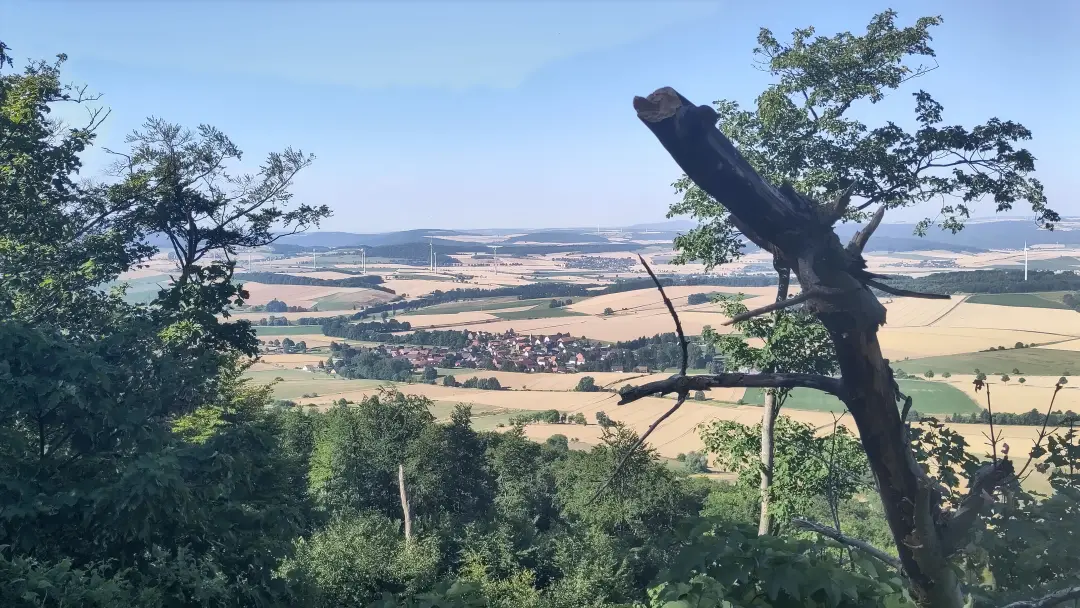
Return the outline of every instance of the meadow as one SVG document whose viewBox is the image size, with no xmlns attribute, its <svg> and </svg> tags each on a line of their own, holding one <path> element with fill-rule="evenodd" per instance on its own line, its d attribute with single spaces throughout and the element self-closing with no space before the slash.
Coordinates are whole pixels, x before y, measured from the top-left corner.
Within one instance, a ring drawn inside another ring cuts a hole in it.
<svg viewBox="0 0 1080 608">
<path fill-rule="evenodd" d="M 951 384 L 919 380 L 901 379 L 898 383 L 903 393 L 913 398 L 913 408 L 921 414 L 928 415 L 941 415 L 959 413 L 974 413 L 980 411 L 981 407 L 962 391 Z M 805 389 L 794 389 L 784 404 L 785 408 L 792 409 L 839 413 L 846 410 L 844 404 L 834 396 L 823 392 Z M 747 389 L 743 399 L 747 404 L 763 405 L 765 397 L 764 389 Z"/>
</svg>

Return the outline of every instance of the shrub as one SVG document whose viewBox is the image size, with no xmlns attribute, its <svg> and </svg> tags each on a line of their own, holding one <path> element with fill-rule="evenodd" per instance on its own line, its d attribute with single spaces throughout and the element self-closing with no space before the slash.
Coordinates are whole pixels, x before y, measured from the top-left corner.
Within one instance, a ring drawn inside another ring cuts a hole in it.
<svg viewBox="0 0 1080 608">
<path fill-rule="evenodd" d="M 704 392 L 704 391 L 699 390 L 694 392 L 694 400 L 698 401 L 702 401 L 706 400 L 706 396 Z"/>
<path fill-rule="evenodd" d="M 1026 382 L 1026 378 L 1022 377 L 1021 376 L 1018 380 L 1018 382 L 1022 384 Z"/>
<path fill-rule="evenodd" d="M 684 455 L 683 465 L 686 470 L 692 473 L 705 473 L 709 471 L 707 457 L 701 453 L 692 451 Z"/>
<path fill-rule="evenodd" d="M 454 387 L 458 385 L 458 384 L 454 375 L 446 375 L 443 379 L 443 386 Z"/>
<path fill-rule="evenodd" d="M 934 378 L 935 374 L 932 370 L 927 370 L 923 375 L 927 378 Z"/>
<path fill-rule="evenodd" d="M 597 411 L 595 415 L 597 422 L 597 424 L 606 429 L 614 425 L 614 421 L 607 416 L 605 412 L 601 411 Z"/>
<path fill-rule="evenodd" d="M 610 307 L 608 307 L 603 310 L 603 315 L 608 316 L 610 316 L 614 314 L 614 310 Z"/>
<path fill-rule="evenodd" d="M 951 377 L 951 373 L 947 371 L 946 372 L 942 372 L 941 375 L 942 378 L 949 378 Z"/>
<path fill-rule="evenodd" d="M 601 388 L 597 386 L 593 377 L 589 376 L 584 376 L 579 381 L 574 390 L 580 392 L 597 392 Z"/>
</svg>

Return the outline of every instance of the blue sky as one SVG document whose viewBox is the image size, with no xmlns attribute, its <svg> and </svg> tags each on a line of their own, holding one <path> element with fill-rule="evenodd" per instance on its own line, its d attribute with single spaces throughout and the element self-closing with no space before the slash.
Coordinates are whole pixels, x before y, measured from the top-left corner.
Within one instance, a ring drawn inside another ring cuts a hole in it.
<svg viewBox="0 0 1080 608">
<path fill-rule="evenodd" d="M 783 40 L 793 28 L 814 25 L 820 33 L 861 32 L 873 13 L 891 6 L 848 0 L 820 3 L 785 0 L 746 2 L 625 0 L 436 2 L 291 2 L 282 0 L 73 2 L 0 0 L 1 36 L 18 60 L 68 53 L 67 77 L 101 93 L 111 112 L 98 144 L 122 149 L 122 137 L 150 114 L 192 127 L 204 122 L 222 128 L 245 152 L 245 163 L 255 167 L 267 152 L 290 145 L 317 154 L 316 163 L 296 180 L 297 198 L 331 205 L 336 214 L 322 229 L 362 232 L 402 229 L 620 225 L 662 220 L 673 195 L 670 185 L 680 171 L 633 113 L 631 99 L 671 85 L 698 104 L 728 97 L 749 104 L 769 81 L 751 63 L 758 27 L 769 27 Z M 1030 2 L 941 0 L 891 3 L 905 25 L 926 14 L 944 16 L 933 43 L 942 67 L 917 82 L 944 104 L 946 121 L 968 125 L 996 116 L 1021 122 L 1034 131 L 1033 150 L 1052 205 L 1064 214 L 1080 215 L 1076 142 L 1079 138 L 1077 66 L 1080 62 L 1080 3 L 1061 0 Z M 912 113 L 907 90 L 862 113 L 872 126 L 891 118 L 903 123 Z M 932 209 L 892 213 L 890 220 L 917 220 Z M 91 158 L 89 173 L 101 167 Z"/>
</svg>

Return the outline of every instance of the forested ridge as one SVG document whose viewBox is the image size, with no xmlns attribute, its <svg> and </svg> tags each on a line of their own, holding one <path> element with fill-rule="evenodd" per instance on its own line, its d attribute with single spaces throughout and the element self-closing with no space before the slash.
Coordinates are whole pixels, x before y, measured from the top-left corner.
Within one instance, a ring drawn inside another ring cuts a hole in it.
<svg viewBox="0 0 1080 608">
<path fill-rule="evenodd" d="M 1080 596 L 1080 442 L 1075 431 L 1042 436 L 1030 453 L 1011 454 L 996 445 L 991 457 L 934 420 L 904 425 L 896 405 L 914 408 L 892 384 L 887 361 L 853 350 L 851 340 L 878 345 L 863 308 L 841 308 L 823 315 L 809 296 L 805 308 L 741 309 L 738 331 L 762 337 L 760 346 L 705 332 L 703 341 L 756 369 L 750 373 L 688 376 L 684 373 L 619 394 L 624 403 L 647 395 L 677 394 L 674 409 L 686 400 L 690 387 L 712 388 L 750 379 L 781 399 L 792 385 L 838 393 L 863 429 L 882 431 L 864 443 L 839 426 L 817 430 L 766 410 L 759 425 L 713 422 L 700 430 L 711 461 L 738 475 L 730 485 L 692 477 L 660 460 L 641 436 L 607 418 L 597 446 L 572 450 L 566 436 L 527 440 L 523 419 L 501 432 L 476 431 L 483 418 L 461 405 L 437 421 L 435 403 L 389 391 L 325 410 L 275 402 L 272 388 L 245 379 L 248 362 L 259 352 L 253 326 L 224 316 L 248 297 L 234 273 L 237 250 L 268 246 L 278 238 L 270 227 L 296 232 L 319 226 L 330 209 L 292 199 L 294 178 L 317 160 L 290 147 L 268 154 L 255 173 L 241 174 L 241 147 L 206 124 L 193 129 L 149 118 L 125 142 L 106 181 L 86 181 L 79 171 L 106 113 L 87 89 L 64 85 L 64 57 L 16 68 L 10 50 L 0 42 L 0 607 L 467 607 L 497 608 L 1052 606 Z M 767 103 L 726 128 L 751 160 L 764 158 L 755 146 L 790 144 L 780 135 L 801 124 L 800 153 L 776 154 L 774 162 L 852 162 L 857 182 L 841 186 L 813 166 L 759 170 L 778 184 L 786 174 L 794 187 L 745 189 L 778 200 L 720 200 L 742 214 L 756 238 L 776 237 L 777 251 L 800 263 L 812 238 L 784 240 L 804 230 L 821 237 L 856 189 L 877 202 L 904 205 L 924 195 L 903 188 L 920 180 L 918 168 L 897 188 L 881 188 L 876 177 L 899 175 L 858 159 L 896 159 L 894 123 L 885 133 L 841 117 L 852 101 L 807 94 L 808 107 Z M 898 86 L 907 55 L 930 55 L 928 17 L 899 30 L 892 12 L 873 17 L 866 35 L 810 39 L 809 31 L 784 46 L 763 29 L 759 42 L 778 81 L 764 100 L 792 92 L 792 78 L 864 78 L 836 94 L 871 97 Z M 676 240 L 686 259 L 720 259 L 732 225 L 696 181 L 713 186 L 733 172 L 741 179 L 759 179 L 755 168 L 671 89 L 634 106 L 682 167 L 700 174 L 680 185 L 702 227 Z M 1009 174 L 980 180 L 934 178 L 939 191 L 967 195 L 982 188 L 1010 200 L 1025 199 L 1041 220 L 1054 221 L 1038 186 L 1027 178 L 1030 157 L 1012 143 L 1027 138 L 1020 125 L 998 121 L 975 131 L 936 128 L 941 108 L 919 96 L 920 141 L 947 148 L 965 137 L 1006 156 L 998 166 Z M 145 305 L 123 300 L 122 290 L 98 289 L 158 253 L 146 235 L 163 235 L 178 264 L 175 280 Z M 856 237 L 848 254 L 835 251 L 818 260 L 829 276 L 867 280 Z M 724 162 L 687 162 L 685 141 L 726 143 Z M 819 127 L 798 120 L 816 107 L 850 138 L 823 141 Z M 1026 472 L 1036 469 L 1050 480 L 1052 496 L 1036 496 L 1019 485 Z M 669 351 L 682 342 L 660 337 L 633 346 Z M 82 124 L 61 123 L 54 110 L 75 107 Z M 385 372 L 371 359 L 352 363 L 363 374 Z M 811 196 L 837 202 L 806 213 Z M 793 270 L 778 263 L 779 293 Z M 910 467 L 902 485 L 889 467 Z M 962 222 L 965 210 L 952 209 L 946 222 Z"/>
</svg>

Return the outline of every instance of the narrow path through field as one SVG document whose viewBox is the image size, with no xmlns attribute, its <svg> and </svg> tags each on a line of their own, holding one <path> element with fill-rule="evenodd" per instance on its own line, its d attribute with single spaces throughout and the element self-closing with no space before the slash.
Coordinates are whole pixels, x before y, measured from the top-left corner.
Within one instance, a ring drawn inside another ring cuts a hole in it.
<svg viewBox="0 0 1080 608">
<path fill-rule="evenodd" d="M 937 323 L 956 310 L 958 306 L 968 299 L 969 296 L 966 295 L 961 298 L 952 306 L 947 310 L 939 316 L 924 326 L 932 326 Z"/>
</svg>

